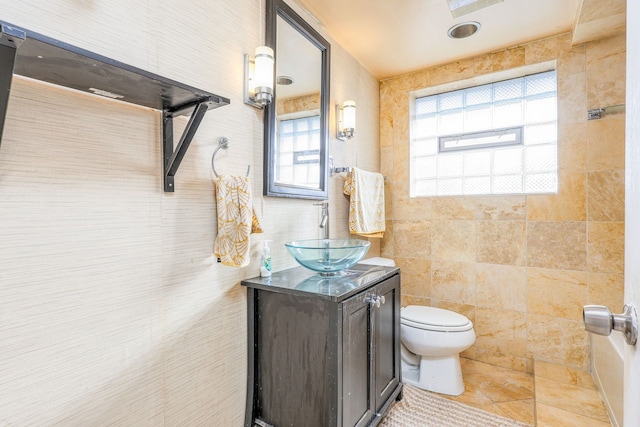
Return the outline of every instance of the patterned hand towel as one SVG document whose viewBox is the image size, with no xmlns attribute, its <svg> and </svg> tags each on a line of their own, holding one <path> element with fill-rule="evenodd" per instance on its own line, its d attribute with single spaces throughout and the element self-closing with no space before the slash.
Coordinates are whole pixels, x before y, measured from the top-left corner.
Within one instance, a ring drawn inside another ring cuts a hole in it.
<svg viewBox="0 0 640 427">
<path fill-rule="evenodd" d="M 262 233 L 261 227 L 252 206 L 251 186 L 247 177 L 243 176 L 220 175 L 216 181 L 217 223 L 218 232 L 214 247 L 214 254 L 224 265 L 236 267 L 243 267 L 249 264 L 250 258 L 250 242 L 249 238 L 251 233 Z"/>
<path fill-rule="evenodd" d="M 347 177 L 344 184 L 344 194 L 350 196 L 349 229 L 352 234 L 358 234 L 367 237 L 371 237 L 382 238 L 385 230 L 384 178 L 381 174 L 364 171 L 353 167 L 351 172 Z"/>
</svg>

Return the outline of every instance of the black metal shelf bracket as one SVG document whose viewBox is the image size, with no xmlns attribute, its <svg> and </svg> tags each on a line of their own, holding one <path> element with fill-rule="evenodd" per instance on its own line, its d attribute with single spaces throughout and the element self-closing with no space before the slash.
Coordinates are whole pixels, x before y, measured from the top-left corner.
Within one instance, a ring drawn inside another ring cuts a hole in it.
<svg viewBox="0 0 640 427">
<path fill-rule="evenodd" d="M 164 170 L 164 192 L 175 192 L 174 181 L 174 177 L 199 126 L 209 107 L 205 100 L 197 104 L 187 124 L 177 145 L 174 151 L 173 117 L 176 115 L 170 111 L 163 111 L 163 148 Z"/>
<path fill-rule="evenodd" d="M 4 126 L 13 74 L 20 75 L 89 93 L 162 111 L 163 117 L 163 148 L 164 192 L 175 192 L 174 177 L 205 114 L 209 110 L 230 104 L 229 99 L 178 82 L 25 29 L 0 21 L 0 143 Z M 190 119 L 174 150 L 173 117 L 190 114 Z"/>
<path fill-rule="evenodd" d="M 13 72 L 18 48 L 26 38 L 26 34 L 22 31 L 0 24 L 0 144 L 1 144 L 4 125 L 9 98 Z"/>
</svg>

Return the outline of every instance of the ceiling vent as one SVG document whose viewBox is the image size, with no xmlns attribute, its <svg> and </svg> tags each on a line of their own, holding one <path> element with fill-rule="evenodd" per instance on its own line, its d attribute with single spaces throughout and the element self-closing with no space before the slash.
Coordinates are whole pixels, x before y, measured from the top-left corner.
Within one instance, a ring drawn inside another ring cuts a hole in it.
<svg viewBox="0 0 640 427">
<path fill-rule="evenodd" d="M 448 0 L 448 5 L 454 19 L 482 9 L 490 6 L 495 4 L 503 2 L 503 0 Z"/>
</svg>

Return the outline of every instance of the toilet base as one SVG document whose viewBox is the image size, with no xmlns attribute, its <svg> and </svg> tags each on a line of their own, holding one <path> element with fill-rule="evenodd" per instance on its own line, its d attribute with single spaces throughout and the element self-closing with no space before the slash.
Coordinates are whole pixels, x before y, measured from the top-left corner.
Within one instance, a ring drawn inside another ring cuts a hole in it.
<svg viewBox="0 0 640 427">
<path fill-rule="evenodd" d="M 426 390 L 448 395 L 457 396 L 463 393 L 465 389 L 463 381 L 459 358 L 459 353 L 452 356 L 435 358 L 421 357 L 420 366 L 412 366 L 402 361 L 402 382 Z"/>
</svg>

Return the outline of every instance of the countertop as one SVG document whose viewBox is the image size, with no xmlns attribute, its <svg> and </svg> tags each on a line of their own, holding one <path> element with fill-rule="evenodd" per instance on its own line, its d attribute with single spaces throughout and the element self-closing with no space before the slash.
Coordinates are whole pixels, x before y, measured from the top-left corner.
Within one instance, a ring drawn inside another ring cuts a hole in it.
<svg viewBox="0 0 640 427">
<path fill-rule="evenodd" d="M 387 267 L 361 264 L 357 264 L 349 269 L 342 271 L 338 276 L 323 276 L 303 267 L 297 267 L 273 273 L 271 277 L 265 278 L 259 277 L 243 280 L 242 285 L 251 288 L 275 292 L 307 296 L 311 294 L 322 298 L 341 301 L 400 272 L 399 267 Z"/>
</svg>

